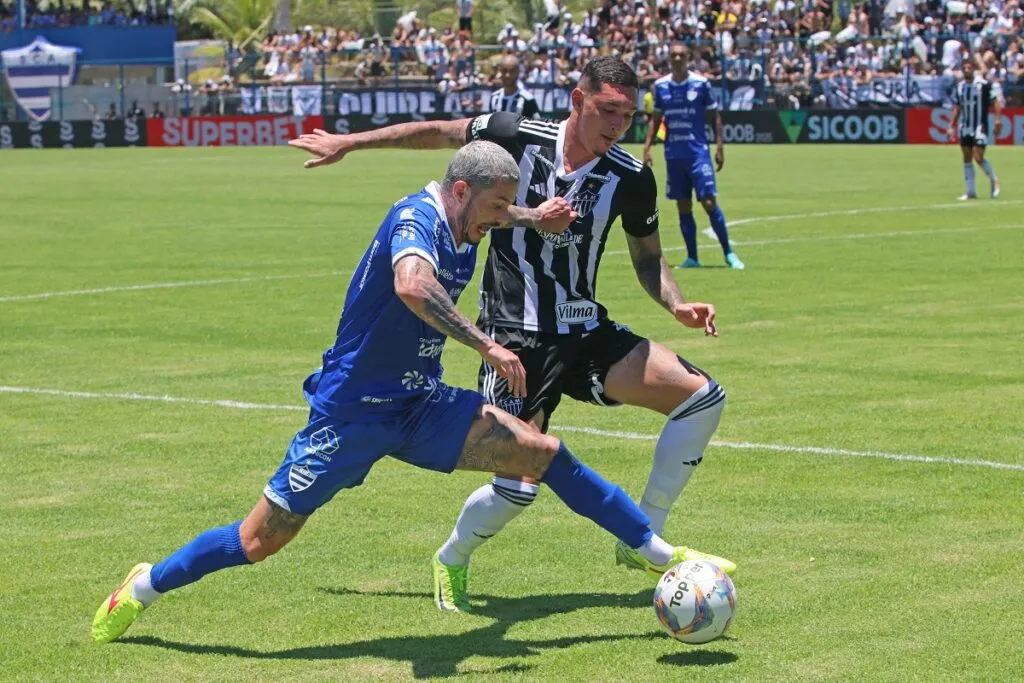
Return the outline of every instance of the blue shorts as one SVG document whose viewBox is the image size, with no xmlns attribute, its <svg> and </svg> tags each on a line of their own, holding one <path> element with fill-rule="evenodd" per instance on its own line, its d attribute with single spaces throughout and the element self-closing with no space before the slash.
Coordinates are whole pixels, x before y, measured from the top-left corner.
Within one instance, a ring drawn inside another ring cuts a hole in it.
<svg viewBox="0 0 1024 683">
<path fill-rule="evenodd" d="M 714 168 L 711 162 L 710 153 L 696 155 L 693 159 L 666 159 L 667 187 L 667 198 L 676 200 L 680 199 L 687 200 L 691 199 L 691 192 L 695 192 L 698 200 L 717 196 Z"/>
<path fill-rule="evenodd" d="M 382 419 L 349 421 L 311 411 L 308 424 L 292 441 L 281 464 L 264 489 L 264 495 L 274 503 L 295 514 L 309 515 L 326 503 L 340 490 L 361 485 L 375 462 L 388 455 L 421 468 L 447 473 L 455 469 L 469 430 L 484 399 L 478 392 L 440 384 L 430 396 L 410 409 Z"/>
</svg>

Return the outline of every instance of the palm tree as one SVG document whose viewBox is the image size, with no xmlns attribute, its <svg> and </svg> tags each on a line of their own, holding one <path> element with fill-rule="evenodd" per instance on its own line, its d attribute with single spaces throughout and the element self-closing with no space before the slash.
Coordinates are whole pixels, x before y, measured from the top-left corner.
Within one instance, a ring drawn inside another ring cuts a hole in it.
<svg viewBox="0 0 1024 683">
<path fill-rule="evenodd" d="M 184 0 L 178 7 L 177 13 L 180 18 L 208 29 L 215 37 L 231 41 L 236 48 L 243 52 L 255 51 L 259 43 L 266 35 L 274 19 L 278 4 L 288 7 L 288 0 Z"/>
</svg>

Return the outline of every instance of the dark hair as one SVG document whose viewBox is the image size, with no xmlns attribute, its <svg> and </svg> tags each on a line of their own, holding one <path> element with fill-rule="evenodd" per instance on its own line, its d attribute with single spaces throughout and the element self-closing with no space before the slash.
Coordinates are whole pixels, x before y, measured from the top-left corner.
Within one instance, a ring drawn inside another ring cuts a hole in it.
<svg viewBox="0 0 1024 683">
<path fill-rule="evenodd" d="M 620 58 L 608 56 L 600 56 L 590 60 L 583 69 L 579 81 L 579 87 L 588 92 L 596 92 L 605 84 L 633 88 L 638 88 L 639 84 L 637 76 L 633 69 L 624 61 Z"/>
</svg>

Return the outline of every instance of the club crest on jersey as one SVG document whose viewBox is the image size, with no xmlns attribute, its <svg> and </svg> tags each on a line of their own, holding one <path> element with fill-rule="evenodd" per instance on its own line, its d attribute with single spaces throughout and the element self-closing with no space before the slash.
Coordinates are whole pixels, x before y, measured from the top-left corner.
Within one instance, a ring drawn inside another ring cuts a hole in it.
<svg viewBox="0 0 1024 683">
<path fill-rule="evenodd" d="M 288 476 L 289 486 L 293 492 L 298 493 L 308 489 L 315 481 L 318 475 L 309 469 L 309 460 L 306 465 L 298 464 L 291 465 Z"/>
<path fill-rule="evenodd" d="M 500 401 L 500 406 L 502 410 L 514 416 L 518 416 L 521 412 L 523 408 L 523 399 L 519 397 L 506 397 Z"/>
<path fill-rule="evenodd" d="M 694 101 L 697 97 L 698 93 L 694 90 L 689 90 L 686 96 L 688 101 Z"/>
<path fill-rule="evenodd" d="M 571 205 L 573 209 L 578 215 L 579 220 L 590 214 L 600 197 L 600 191 L 604 184 L 600 177 L 592 176 L 588 176 L 580 188 L 571 201 Z"/>
</svg>

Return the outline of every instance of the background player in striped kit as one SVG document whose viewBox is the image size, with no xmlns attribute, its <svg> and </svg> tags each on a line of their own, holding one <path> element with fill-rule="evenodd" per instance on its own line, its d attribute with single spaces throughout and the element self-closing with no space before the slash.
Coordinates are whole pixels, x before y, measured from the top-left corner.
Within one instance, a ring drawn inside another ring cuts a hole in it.
<svg viewBox="0 0 1024 683">
<path fill-rule="evenodd" d="M 639 336 L 608 318 L 606 309 L 595 300 L 596 276 L 611 226 L 620 215 L 633 266 L 642 287 L 681 324 L 717 336 L 714 305 L 684 300 L 663 256 L 658 231 L 657 187 L 652 170 L 616 144 L 636 112 L 638 82 L 635 72 L 619 58 L 599 57 L 588 63 L 571 95 L 572 111 L 568 120 L 560 123 L 525 120 L 509 113 L 499 112 L 460 121 L 413 122 L 351 135 L 333 135 L 318 130 L 289 143 L 316 156 L 304 163 L 309 168 L 336 162 L 352 151 L 377 148 L 437 149 L 481 139 L 496 142 L 511 153 L 523 171 L 516 197 L 517 206 L 533 207 L 562 195 L 579 215 L 567 231 L 559 236 L 540 236 L 520 227 L 492 234 L 481 292 L 481 327 L 522 359 L 527 375 L 526 396 L 515 396 L 504 379 L 482 369 L 480 391 L 492 402 L 544 431 L 564 393 L 577 400 L 605 406 L 628 404 L 656 411 L 668 417 L 654 451 L 654 463 L 640 503 L 655 530 L 663 529 L 670 508 L 689 481 L 718 425 L 725 403 L 725 391 L 713 379 L 662 345 Z M 469 497 L 451 536 L 438 555 L 454 585 L 465 595 L 470 554 L 526 508 L 538 493 L 537 481 L 500 474 Z M 705 558 L 732 573 L 734 562 L 688 548 L 691 556 Z M 639 569 L 629 548 L 616 544 L 616 562 Z"/>
<path fill-rule="evenodd" d="M 966 193 L 958 198 L 962 200 L 976 199 L 974 162 L 981 167 L 990 180 L 990 197 L 997 198 L 1000 192 L 1000 183 L 991 164 L 984 156 L 988 141 L 989 129 L 988 120 L 990 109 L 995 116 L 994 132 L 996 137 L 1000 135 L 1002 102 L 1000 86 L 996 83 L 988 83 L 978 69 L 972 55 L 964 59 L 963 70 L 963 80 L 956 85 L 951 123 L 946 135 L 951 138 L 958 133 L 962 155 Z"/>
<path fill-rule="evenodd" d="M 498 70 L 502 88 L 494 91 L 490 94 L 489 110 L 493 112 L 498 111 L 506 111 L 518 114 L 527 119 L 540 119 L 539 107 L 533 95 L 523 87 L 520 80 L 521 75 L 520 60 L 514 55 L 506 55 L 501 61 Z"/>
</svg>

